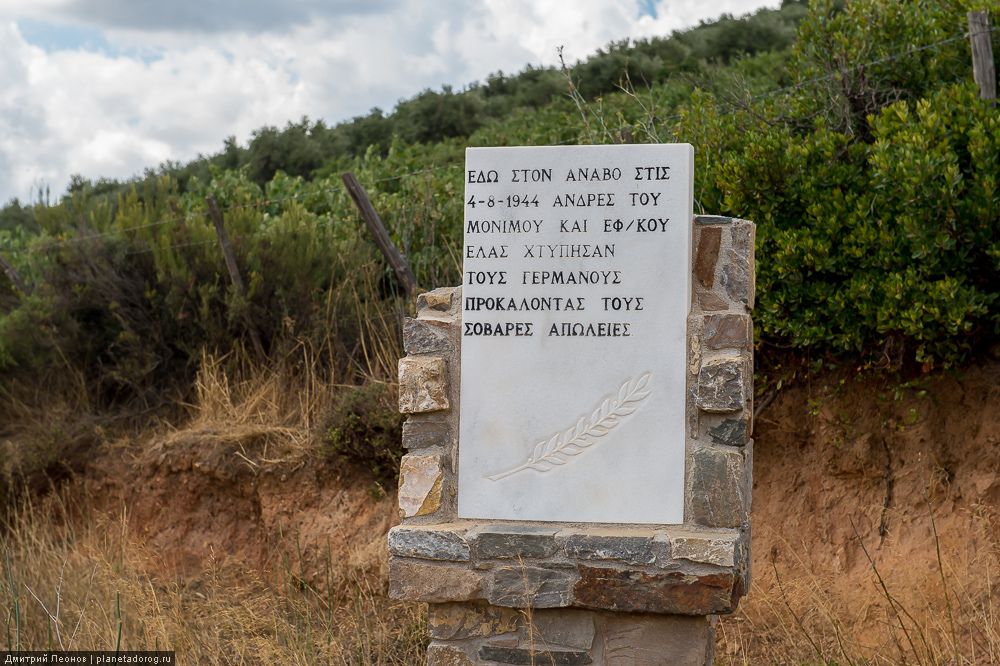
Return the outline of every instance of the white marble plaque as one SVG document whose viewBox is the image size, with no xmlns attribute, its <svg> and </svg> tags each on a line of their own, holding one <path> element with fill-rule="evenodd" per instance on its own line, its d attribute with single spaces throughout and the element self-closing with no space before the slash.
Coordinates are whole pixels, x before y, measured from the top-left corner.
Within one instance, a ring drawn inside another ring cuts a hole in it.
<svg viewBox="0 0 1000 666">
<path fill-rule="evenodd" d="M 470 148 L 466 152 L 458 512 L 462 518 L 587 522 L 677 524 L 683 521 L 685 442 L 686 320 L 690 307 L 693 147 L 687 144 L 662 145 Z"/>
</svg>

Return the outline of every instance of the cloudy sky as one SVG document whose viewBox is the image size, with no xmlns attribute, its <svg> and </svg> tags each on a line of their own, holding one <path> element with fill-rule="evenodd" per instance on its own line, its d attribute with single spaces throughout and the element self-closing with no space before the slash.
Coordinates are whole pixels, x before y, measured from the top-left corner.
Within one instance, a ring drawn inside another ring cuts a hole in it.
<svg viewBox="0 0 1000 666">
<path fill-rule="evenodd" d="M 332 123 L 368 112 L 374 106 L 390 111 L 396 103 L 425 89 L 450 84 L 458 88 L 498 70 L 514 74 L 526 65 L 553 65 L 559 45 L 570 60 L 583 58 L 614 39 L 663 35 L 727 12 L 739 15 L 764 6 L 777 7 L 779 0 L 342 0 L 0 0 L 0 205 L 16 196 L 26 203 L 44 186 L 61 195 L 71 174 L 124 178 L 168 160 L 182 161 L 221 150 L 224 138 L 233 135 L 244 145 L 253 129 L 307 116 Z"/>
</svg>

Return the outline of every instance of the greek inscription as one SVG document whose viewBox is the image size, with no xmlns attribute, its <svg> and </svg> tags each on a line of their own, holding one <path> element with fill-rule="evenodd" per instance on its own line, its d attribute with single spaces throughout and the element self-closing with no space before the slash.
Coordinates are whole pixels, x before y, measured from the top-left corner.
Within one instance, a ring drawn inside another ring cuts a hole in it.
<svg viewBox="0 0 1000 666">
<path fill-rule="evenodd" d="M 498 183 L 499 179 L 498 172 L 494 170 L 483 171 L 481 170 L 469 170 L 467 173 L 467 183 Z"/>
<path fill-rule="evenodd" d="M 603 322 L 594 324 L 574 323 L 552 323 L 548 333 L 549 337 L 632 337 L 629 327 L 631 323 L 619 322 Z"/>
<path fill-rule="evenodd" d="M 631 206 L 646 206 L 648 205 L 657 206 L 658 199 L 662 193 L 629 193 L 631 200 Z"/>
<path fill-rule="evenodd" d="M 615 256 L 615 244 L 596 245 L 586 244 L 538 244 L 536 245 L 524 245 L 525 251 L 523 258 L 609 258 Z"/>
<path fill-rule="evenodd" d="M 658 181 L 669 180 L 670 176 L 670 167 L 656 166 L 652 167 L 644 166 L 642 167 L 635 167 L 636 171 L 634 180 L 639 181 Z"/>
<path fill-rule="evenodd" d="M 568 182 L 594 182 L 617 181 L 622 177 L 621 169 L 617 168 L 612 168 L 604 167 L 602 168 L 581 168 L 569 170 L 565 179 Z"/>
<path fill-rule="evenodd" d="M 541 227 L 543 220 L 468 220 L 466 228 L 466 234 L 483 233 L 508 234 L 519 234 L 540 233 Z"/>
<path fill-rule="evenodd" d="M 552 169 L 512 169 L 512 183 L 543 182 L 551 182 L 552 178 Z"/>
<path fill-rule="evenodd" d="M 495 323 L 465 322 L 463 336 L 489 336 L 512 337 L 533 337 L 532 322 L 508 322 L 504 323 L 500 322 Z"/>
<path fill-rule="evenodd" d="M 544 285 L 548 284 L 571 285 L 616 285 L 621 284 L 621 271 L 614 270 L 610 271 L 522 271 L 522 285 Z"/>
<path fill-rule="evenodd" d="M 618 311 L 622 310 L 629 311 L 643 311 L 642 303 L 645 297 L 602 297 L 605 312 L 611 310 Z"/>
<path fill-rule="evenodd" d="M 614 207 L 614 193 L 589 193 L 575 194 L 569 193 L 556 196 L 553 203 L 553 207 Z"/>
<path fill-rule="evenodd" d="M 464 302 L 464 310 L 471 311 L 584 311 L 586 298 L 582 297 L 537 297 L 516 299 L 511 297 L 465 297 Z"/>
<path fill-rule="evenodd" d="M 587 219 L 579 220 L 568 220 L 564 219 L 560 221 L 560 233 L 587 233 Z"/>
<path fill-rule="evenodd" d="M 608 233 L 623 233 L 632 232 L 641 233 L 666 232 L 669 218 L 635 218 L 626 223 L 619 219 L 614 220 L 606 218 L 604 222 L 603 232 Z"/>
<path fill-rule="evenodd" d="M 466 251 L 465 258 L 476 259 L 503 259 L 508 258 L 507 249 L 508 245 L 490 246 L 488 250 L 485 246 L 470 246 L 466 246 Z"/>
<path fill-rule="evenodd" d="M 468 278 L 467 284 L 475 284 L 482 285 L 487 284 L 494 285 L 506 285 L 506 271 L 465 271 Z"/>
</svg>

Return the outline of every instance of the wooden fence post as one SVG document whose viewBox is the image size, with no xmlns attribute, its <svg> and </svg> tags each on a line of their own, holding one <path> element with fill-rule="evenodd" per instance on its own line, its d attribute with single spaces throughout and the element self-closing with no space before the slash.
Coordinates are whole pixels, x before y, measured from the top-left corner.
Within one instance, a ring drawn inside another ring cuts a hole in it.
<svg viewBox="0 0 1000 666">
<path fill-rule="evenodd" d="M 992 105 L 996 107 L 996 79 L 989 20 L 987 11 L 967 13 L 968 21 L 969 35 L 972 52 L 974 78 L 980 89 L 980 98 L 990 100 Z"/>
<path fill-rule="evenodd" d="M 27 286 L 23 280 L 13 267 L 1 253 L 0 256 L 0 265 L 7 276 L 17 289 L 25 296 L 29 295 L 29 291 Z"/>
<path fill-rule="evenodd" d="M 235 254 L 232 248 L 229 237 L 224 225 L 221 212 L 213 195 L 209 194 L 206 198 L 209 209 L 232 281 L 236 288 L 239 295 L 245 298 L 247 294 L 246 286 L 239 272 Z M 262 363 L 266 363 L 267 359 L 258 333 L 252 322 L 248 318 L 246 322 L 258 359 Z"/>
<path fill-rule="evenodd" d="M 412 296 L 416 294 L 417 286 L 416 279 L 405 258 L 392 241 L 385 227 L 373 206 L 363 187 L 352 172 L 347 172 L 340 176 L 381 252 L 395 272 L 397 278 L 408 294 Z"/>
</svg>

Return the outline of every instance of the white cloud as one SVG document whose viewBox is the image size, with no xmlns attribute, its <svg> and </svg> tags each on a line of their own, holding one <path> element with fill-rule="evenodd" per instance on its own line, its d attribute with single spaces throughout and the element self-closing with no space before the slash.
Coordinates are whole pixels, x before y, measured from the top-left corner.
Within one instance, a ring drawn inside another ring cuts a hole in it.
<svg viewBox="0 0 1000 666">
<path fill-rule="evenodd" d="M 697 0 L 662 0 L 656 4 L 656 17 L 640 14 L 638 0 L 478 0 L 445 0 L 431 4 L 422 0 L 323 1 L 307 0 L 238 2 L 242 18 L 224 31 L 207 18 L 206 26 L 191 26 L 193 9 L 232 4 L 173 0 L 173 14 L 114 13 L 115 8 L 140 5 L 130 0 L 5 0 L 0 14 L 0 203 L 16 195 L 24 200 L 43 183 L 62 193 L 71 174 L 125 178 L 168 159 L 182 161 L 222 149 L 222 141 L 232 134 L 245 143 L 252 130 L 266 124 L 283 125 L 304 115 L 335 123 L 378 106 L 386 110 L 422 90 L 452 84 L 458 87 L 496 71 L 517 72 L 527 64 L 546 65 L 557 63 L 556 47 L 564 46 L 569 61 L 585 57 L 614 39 L 663 35 L 725 12 L 744 13 L 765 5 L 775 7 L 778 0 L 722 0 L 707 8 Z M 15 21 L 27 17 L 100 30 L 113 52 L 43 48 L 27 43 Z M 275 8 L 283 9 L 287 20 L 274 20 Z M 87 25 L 75 18 L 92 9 Z"/>
</svg>

